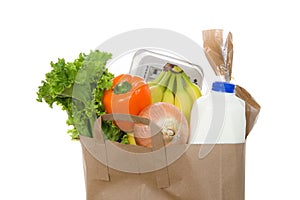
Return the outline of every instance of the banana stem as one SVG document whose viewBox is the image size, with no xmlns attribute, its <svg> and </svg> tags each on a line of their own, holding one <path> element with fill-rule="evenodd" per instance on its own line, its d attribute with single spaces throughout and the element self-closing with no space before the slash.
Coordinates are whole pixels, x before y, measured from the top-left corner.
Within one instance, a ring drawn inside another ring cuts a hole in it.
<svg viewBox="0 0 300 200">
<path fill-rule="evenodd" d="M 165 71 L 161 71 L 161 72 L 158 77 L 154 80 L 156 83 L 159 83 L 162 79 L 164 76 L 166 72 Z"/>
<path fill-rule="evenodd" d="M 176 76 L 173 74 L 172 74 L 169 81 L 168 86 L 167 86 L 169 90 L 172 90 L 170 91 L 174 92 L 174 84 Z"/>
<path fill-rule="evenodd" d="M 169 63 L 165 64 L 164 68 L 163 66 L 164 71 L 168 71 L 173 70 L 171 69 L 175 66 L 172 64 Z"/>
<path fill-rule="evenodd" d="M 167 71 L 169 72 L 165 72 L 163 77 L 162 78 L 158 83 L 158 84 L 166 87 L 169 79 L 171 75 L 171 72 Z"/>
<path fill-rule="evenodd" d="M 158 75 L 158 77 L 151 81 L 147 83 L 150 85 L 154 85 L 159 83 L 165 74 L 167 72 L 163 71 Z"/>
<path fill-rule="evenodd" d="M 183 74 L 183 79 L 186 86 L 189 85 L 189 86 L 193 84 L 190 80 L 188 76 L 184 73 Z"/>
<path fill-rule="evenodd" d="M 179 67 L 174 65 L 170 70 L 171 71 L 176 74 L 180 73 L 184 73 L 184 71 Z"/>
<path fill-rule="evenodd" d="M 181 74 L 176 74 L 176 91 L 178 92 L 179 91 L 183 91 L 184 89 L 182 83 Z"/>
</svg>

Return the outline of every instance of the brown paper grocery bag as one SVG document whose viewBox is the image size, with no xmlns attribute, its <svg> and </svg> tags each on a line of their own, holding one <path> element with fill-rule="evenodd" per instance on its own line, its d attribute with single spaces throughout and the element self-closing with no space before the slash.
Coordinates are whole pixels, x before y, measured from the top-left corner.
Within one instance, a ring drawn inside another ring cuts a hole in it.
<svg viewBox="0 0 300 200">
<path fill-rule="evenodd" d="M 151 149 L 139 146 L 125 145 L 114 142 L 104 140 L 101 131 L 101 120 L 112 120 L 111 116 L 107 116 L 100 117 L 96 124 L 94 138 L 90 138 L 82 136 L 80 139 L 82 146 L 86 187 L 87 200 L 151 200 L 155 199 L 166 200 L 229 200 L 244 200 L 245 161 L 245 144 L 216 144 L 210 153 L 203 159 L 199 159 L 199 152 L 201 145 L 171 145 L 166 147 L 159 144 L 159 138 L 152 143 L 158 148 Z M 142 122 L 148 124 L 147 120 Z"/>
<path fill-rule="evenodd" d="M 215 144 L 209 153 L 204 157 L 200 157 L 200 150 L 204 146 L 193 144 L 164 146 L 163 141 L 159 134 L 152 136 L 153 145 L 152 149 L 139 146 L 125 145 L 110 141 L 104 140 L 101 128 L 101 120 L 113 120 L 111 115 L 100 116 L 95 126 L 94 138 L 90 138 L 83 136 L 80 137 L 82 147 L 87 200 L 151 200 L 155 199 L 164 200 L 243 200 L 245 188 L 245 144 Z M 232 33 L 228 34 L 224 42 L 222 29 L 203 31 L 204 48 L 211 65 L 216 73 L 216 75 L 223 76 L 226 81 L 231 81 L 233 51 L 232 38 Z M 236 86 L 236 95 L 246 102 L 246 135 L 248 135 L 254 125 L 261 107 L 243 87 Z M 137 117 L 133 117 L 133 121 L 140 123 L 150 124 L 149 120 Z M 119 118 L 125 120 L 124 115 Z"/>
</svg>

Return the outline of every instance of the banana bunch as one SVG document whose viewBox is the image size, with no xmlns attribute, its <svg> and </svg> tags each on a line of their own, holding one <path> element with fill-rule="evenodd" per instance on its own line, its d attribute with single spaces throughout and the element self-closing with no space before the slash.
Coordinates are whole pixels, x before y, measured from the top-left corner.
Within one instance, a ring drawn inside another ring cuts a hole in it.
<svg viewBox="0 0 300 200">
<path fill-rule="evenodd" d="M 162 71 L 156 79 L 148 83 L 151 91 L 152 103 L 161 102 L 166 102 L 174 105 L 180 109 L 186 118 L 189 123 L 190 119 L 190 115 L 191 111 L 194 101 L 202 95 L 199 87 L 195 84 L 191 82 L 189 78 L 183 70 L 177 66 L 173 66 L 171 67 L 169 66 Z"/>
</svg>

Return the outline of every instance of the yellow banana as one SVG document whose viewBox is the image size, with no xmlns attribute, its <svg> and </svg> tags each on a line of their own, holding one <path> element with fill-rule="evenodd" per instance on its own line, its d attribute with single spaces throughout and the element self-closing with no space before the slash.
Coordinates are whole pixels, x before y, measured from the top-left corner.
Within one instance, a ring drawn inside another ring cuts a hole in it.
<svg viewBox="0 0 300 200">
<path fill-rule="evenodd" d="M 151 94 L 152 103 L 161 102 L 163 98 L 164 90 L 165 92 L 165 87 L 157 84 L 155 85 L 150 86 L 150 90 Z"/>
<path fill-rule="evenodd" d="M 191 82 L 187 75 L 183 72 L 182 75 L 185 85 L 185 89 L 190 96 L 191 98 L 193 103 L 200 97 L 202 96 L 200 88 L 195 84 Z"/>
<path fill-rule="evenodd" d="M 127 136 L 129 144 L 134 145 L 136 145 L 136 140 L 135 142 L 134 134 L 132 133 L 127 133 Z"/>
<path fill-rule="evenodd" d="M 162 102 L 166 102 L 174 105 L 175 104 L 174 87 L 175 77 L 177 77 L 173 74 L 172 74 L 169 80 L 168 86 L 167 87 L 164 93 L 163 97 Z"/>
<path fill-rule="evenodd" d="M 190 115 L 193 104 L 192 100 L 187 92 L 187 91 L 184 90 L 182 83 L 182 75 L 180 74 L 176 74 L 176 84 L 175 101 L 175 106 L 179 108 L 182 112 L 186 118 L 189 123 L 190 119 Z"/>
<path fill-rule="evenodd" d="M 152 103 L 161 102 L 163 98 L 164 93 L 169 79 L 171 74 L 169 73 L 171 72 L 164 72 L 162 77 L 160 81 L 158 83 L 151 86 L 150 87 L 151 96 L 152 100 Z"/>
</svg>

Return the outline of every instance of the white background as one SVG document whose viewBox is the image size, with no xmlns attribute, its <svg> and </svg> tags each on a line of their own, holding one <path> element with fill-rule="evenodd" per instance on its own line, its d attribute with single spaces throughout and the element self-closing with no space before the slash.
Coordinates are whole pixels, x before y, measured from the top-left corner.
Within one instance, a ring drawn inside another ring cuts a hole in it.
<svg viewBox="0 0 300 200">
<path fill-rule="evenodd" d="M 66 133 L 68 128 L 65 123 L 66 114 L 56 107 L 52 110 L 46 105 L 35 101 L 37 88 L 44 76 L 50 69 L 49 62 L 62 56 L 71 62 L 80 52 L 88 52 L 116 34 L 139 28 L 161 28 L 173 30 L 183 34 L 202 45 L 202 30 L 213 28 L 223 28 L 232 32 L 234 40 L 234 51 L 233 74 L 235 81 L 249 90 L 263 108 L 257 123 L 247 141 L 246 170 L 246 200 L 275 199 L 299 199 L 300 166 L 299 161 L 300 132 L 298 127 L 299 121 L 299 84 L 297 80 L 299 76 L 300 31 L 299 24 L 300 13 L 296 1 L 263 1 L 259 0 L 245 1 L 215 1 L 209 0 L 196 2 L 187 0 L 179 4 L 172 1 L 77 1 L 14 1 L 0 2 L 0 86 L 1 90 L 0 107 L 1 118 L 0 161 L 0 199 L 6 200 L 17 199 L 45 200 L 49 199 L 85 199 L 85 189 L 80 144 L 71 141 Z"/>
</svg>

